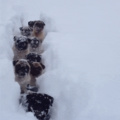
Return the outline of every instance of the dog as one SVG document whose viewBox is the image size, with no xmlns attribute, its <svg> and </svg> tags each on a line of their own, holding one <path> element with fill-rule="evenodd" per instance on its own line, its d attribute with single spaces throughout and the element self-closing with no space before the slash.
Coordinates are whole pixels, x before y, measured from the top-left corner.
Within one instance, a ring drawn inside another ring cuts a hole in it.
<svg viewBox="0 0 120 120">
<path fill-rule="evenodd" d="M 29 39 L 30 44 L 29 47 L 30 52 L 42 53 L 42 51 L 41 47 L 42 41 L 36 38 L 33 38 Z"/>
<path fill-rule="evenodd" d="M 21 35 L 28 37 L 30 37 L 32 33 L 32 28 L 25 26 L 27 27 L 21 27 L 19 28 L 21 33 Z"/>
<path fill-rule="evenodd" d="M 34 20 L 36 21 L 30 21 L 29 20 L 28 25 L 30 28 L 34 28 L 33 27 L 36 22 L 43 22 L 45 24 L 44 22 L 39 20 Z"/>
<path fill-rule="evenodd" d="M 51 116 L 51 107 L 53 106 L 54 98 L 52 96 L 45 94 L 35 93 L 31 93 L 26 95 L 21 95 L 20 99 L 20 103 L 26 111 L 27 112 L 33 112 L 34 116 L 39 120 L 49 120 Z"/>
<path fill-rule="evenodd" d="M 44 29 L 45 23 L 43 21 L 37 20 L 39 21 L 29 21 L 28 23 L 29 27 L 33 29 L 32 36 L 33 36 L 43 41 L 44 37 L 45 39 Z"/>
<path fill-rule="evenodd" d="M 45 67 L 42 63 L 38 62 L 30 62 L 31 68 L 31 73 L 30 71 L 31 76 L 30 85 L 33 86 L 37 86 L 36 83 L 36 78 L 43 74 Z"/>
<path fill-rule="evenodd" d="M 15 82 L 16 80 L 19 84 L 21 89 L 21 94 L 24 93 L 28 92 L 27 91 L 27 86 L 30 85 L 31 87 L 35 87 L 36 89 L 38 88 L 36 84 L 36 77 L 38 77 L 42 74 L 44 69 L 45 69 L 45 67 L 42 63 L 36 62 L 30 62 L 24 59 L 20 59 L 18 60 L 14 60 L 13 62 L 15 77 Z"/>
<path fill-rule="evenodd" d="M 42 60 L 41 55 L 40 55 L 36 53 L 30 53 L 26 55 L 26 60 L 29 61 L 29 62 L 31 66 L 31 81 L 30 85 L 35 86 L 36 86 L 36 78 L 40 76 L 40 75 L 44 73 L 45 66 L 46 65 L 42 64 Z"/>
<path fill-rule="evenodd" d="M 42 60 L 41 55 L 40 55 L 36 53 L 30 52 L 32 53 L 27 54 L 25 57 L 28 61 L 33 62 L 42 62 Z"/>
<path fill-rule="evenodd" d="M 46 65 L 42 64 L 42 60 L 41 55 L 40 55 L 36 53 L 30 53 L 26 55 L 26 58 L 29 62 L 31 66 L 31 81 L 30 85 L 35 86 L 36 84 L 36 78 L 40 76 L 40 75 L 44 73 L 45 66 Z"/>
<path fill-rule="evenodd" d="M 29 52 L 29 38 L 28 38 L 24 36 L 14 36 L 14 43 L 13 48 L 12 48 L 14 53 L 14 57 L 13 60 L 24 59 L 26 54 L 30 53 Z"/>
<path fill-rule="evenodd" d="M 27 60 L 21 59 L 17 60 L 14 60 L 13 62 L 15 77 L 15 81 L 18 82 L 19 86 L 20 84 L 21 94 L 24 93 L 28 92 L 27 91 L 26 87 L 27 87 L 28 84 L 30 84 L 31 77 L 30 73 L 31 71 L 31 67 Z"/>
</svg>

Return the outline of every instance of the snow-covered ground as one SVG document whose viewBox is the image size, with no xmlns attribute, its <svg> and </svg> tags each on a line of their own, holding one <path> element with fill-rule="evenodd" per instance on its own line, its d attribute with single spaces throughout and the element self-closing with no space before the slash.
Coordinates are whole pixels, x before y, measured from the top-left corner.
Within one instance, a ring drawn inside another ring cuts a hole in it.
<svg viewBox="0 0 120 120">
<path fill-rule="evenodd" d="M 13 35 L 18 34 L 20 25 L 27 25 L 28 20 L 33 20 L 42 19 L 46 21 L 46 29 L 48 33 L 44 41 L 43 46 L 45 51 L 42 55 L 46 66 L 46 71 L 37 81 L 40 86 L 40 92 L 48 94 L 55 98 L 53 109 L 52 116 L 51 120 L 120 120 L 120 51 L 120 18 L 119 14 L 120 8 L 120 1 L 118 0 L 58 0 L 35 0 L 0 0 L 0 69 L 0 120 L 36 120 L 32 113 L 26 113 L 23 109 L 18 102 L 20 89 L 18 84 L 14 80 L 14 75 L 12 63 L 13 52 L 12 51 L 13 39 Z"/>
</svg>

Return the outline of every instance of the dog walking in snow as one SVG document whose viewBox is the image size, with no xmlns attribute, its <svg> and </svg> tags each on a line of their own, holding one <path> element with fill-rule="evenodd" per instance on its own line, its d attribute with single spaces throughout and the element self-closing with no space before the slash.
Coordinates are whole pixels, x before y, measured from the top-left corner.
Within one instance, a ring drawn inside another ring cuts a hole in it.
<svg viewBox="0 0 120 120">
<path fill-rule="evenodd" d="M 14 69 L 15 77 L 15 81 L 18 82 L 19 86 L 20 84 L 21 93 L 26 93 L 27 91 L 26 87 L 27 87 L 28 84 L 30 84 L 31 76 L 30 77 L 31 68 L 30 64 L 26 61 L 28 60 L 20 59 L 19 60 L 15 60 L 13 61 Z"/>
<path fill-rule="evenodd" d="M 28 38 L 24 36 L 21 36 L 17 37 L 19 36 L 14 36 L 14 44 L 12 49 L 13 49 L 14 56 L 13 60 L 24 59 L 26 54 L 30 53 L 29 52 L 29 38 Z"/>
<path fill-rule="evenodd" d="M 37 20 L 39 21 L 29 21 L 28 24 L 31 29 L 32 27 L 32 36 L 37 38 L 42 41 L 43 41 L 45 37 L 44 30 L 45 23 L 43 21 Z"/>
</svg>

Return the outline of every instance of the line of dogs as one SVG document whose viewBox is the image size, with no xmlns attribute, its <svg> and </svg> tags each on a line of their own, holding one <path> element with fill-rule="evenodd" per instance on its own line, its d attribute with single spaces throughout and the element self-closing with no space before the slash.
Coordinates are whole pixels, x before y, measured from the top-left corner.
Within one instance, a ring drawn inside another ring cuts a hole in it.
<svg viewBox="0 0 120 120">
<path fill-rule="evenodd" d="M 40 55 L 43 51 L 40 49 L 42 48 L 41 46 L 43 41 L 45 37 L 44 33 L 44 29 L 45 23 L 42 21 L 32 21 L 28 22 L 28 27 L 20 27 L 21 36 L 14 36 L 14 41 L 13 50 L 14 56 L 13 61 L 15 76 L 15 82 L 16 80 L 19 84 L 21 89 L 21 93 L 25 93 L 27 92 L 27 88 L 26 86 L 28 85 L 32 86 L 37 87 L 36 84 L 36 78 L 40 76 L 43 72 L 45 68 L 45 66 L 42 62 L 41 55 Z"/>
<path fill-rule="evenodd" d="M 38 93 L 37 94 L 39 87 L 36 83 L 36 78 L 43 74 L 45 69 L 45 64 L 44 66 L 41 54 L 43 51 L 42 47 L 42 43 L 45 37 L 44 30 L 45 24 L 43 21 L 39 20 L 34 20 L 36 21 L 30 21 L 28 22 L 28 26 L 18 28 L 20 29 L 20 33 L 19 37 L 18 35 L 13 37 L 14 42 L 13 47 L 13 54 L 14 52 L 13 63 L 15 76 L 15 80 L 20 86 L 21 95 L 20 102 L 23 106 L 26 106 L 27 104 L 27 110 L 25 111 L 29 111 L 34 112 L 34 115 L 40 120 L 49 120 L 50 117 L 49 112 L 50 106 L 52 106 L 53 101 L 53 97 L 50 96 L 46 94 L 42 94 Z"/>
</svg>

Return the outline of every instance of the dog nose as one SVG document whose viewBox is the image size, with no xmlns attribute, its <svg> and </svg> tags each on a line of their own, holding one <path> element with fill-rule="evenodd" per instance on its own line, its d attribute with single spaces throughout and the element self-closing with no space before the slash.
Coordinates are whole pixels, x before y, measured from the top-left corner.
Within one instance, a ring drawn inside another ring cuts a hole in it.
<svg viewBox="0 0 120 120">
<path fill-rule="evenodd" d="M 21 76 L 24 76 L 26 74 L 23 72 L 19 72 L 20 77 Z"/>
</svg>

